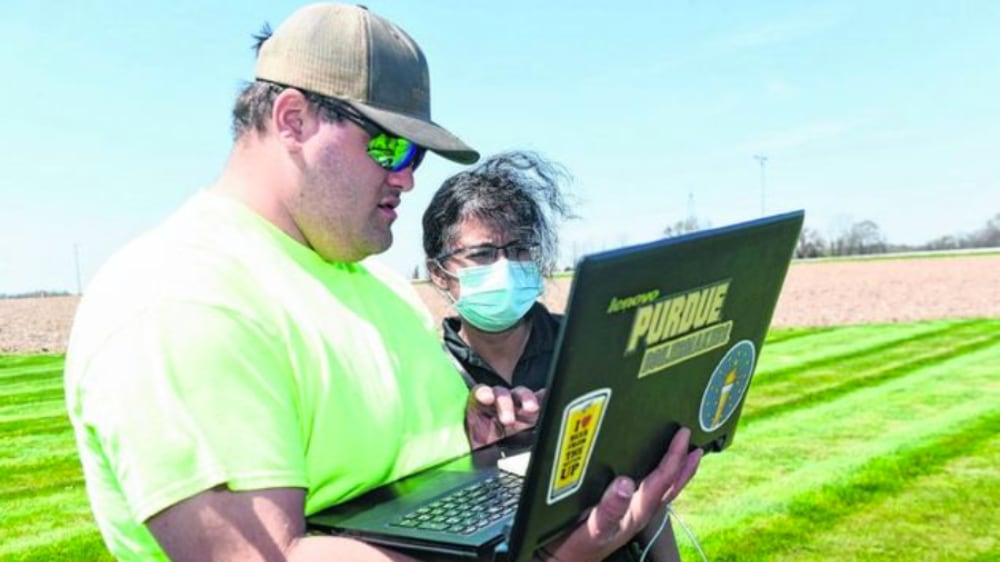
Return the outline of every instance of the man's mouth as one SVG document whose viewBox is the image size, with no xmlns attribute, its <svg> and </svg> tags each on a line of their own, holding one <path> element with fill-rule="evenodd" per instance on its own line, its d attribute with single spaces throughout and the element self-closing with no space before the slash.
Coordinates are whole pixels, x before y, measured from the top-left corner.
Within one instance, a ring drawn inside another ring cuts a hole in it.
<svg viewBox="0 0 1000 562">
<path fill-rule="evenodd" d="M 395 218 L 397 214 L 396 209 L 400 204 L 400 199 L 386 199 L 378 204 L 378 208 L 385 214 Z"/>
</svg>

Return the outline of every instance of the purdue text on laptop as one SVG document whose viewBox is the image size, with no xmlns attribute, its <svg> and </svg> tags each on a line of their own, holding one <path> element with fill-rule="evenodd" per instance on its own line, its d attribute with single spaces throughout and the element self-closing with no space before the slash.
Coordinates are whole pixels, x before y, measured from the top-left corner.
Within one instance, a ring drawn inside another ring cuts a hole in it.
<svg viewBox="0 0 1000 562">
<path fill-rule="evenodd" d="M 307 519 L 314 530 L 359 537 L 370 542 L 406 549 L 486 559 L 528 560 L 536 549 L 573 526 L 583 511 L 596 503 L 609 482 L 620 473 L 638 479 L 648 473 L 664 453 L 672 435 L 681 425 L 692 429 L 692 444 L 713 453 L 731 445 L 742 407 L 805 215 L 799 211 L 586 256 L 577 265 L 549 379 L 547 398 L 524 480 L 497 469 L 500 447 L 486 449 L 371 492 L 343 506 L 334 507 Z"/>
</svg>

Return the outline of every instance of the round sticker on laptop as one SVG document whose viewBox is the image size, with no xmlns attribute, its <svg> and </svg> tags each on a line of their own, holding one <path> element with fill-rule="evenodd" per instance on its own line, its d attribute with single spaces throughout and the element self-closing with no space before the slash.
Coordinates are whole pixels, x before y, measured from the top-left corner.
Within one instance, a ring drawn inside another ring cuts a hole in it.
<svg viewBox="0 0 1000 562">
<path fill-rule="evenodd" d="M 755 360 L 755 346 L 748 340 L 742 340 L 731 347 L 716 367 L 704 391 L 699 412 L 699 422 L 702 430 L 708 432 L 714 431 L 723 425 L 730 417 L 740 404 L 753 372 Z"/>
</svg>

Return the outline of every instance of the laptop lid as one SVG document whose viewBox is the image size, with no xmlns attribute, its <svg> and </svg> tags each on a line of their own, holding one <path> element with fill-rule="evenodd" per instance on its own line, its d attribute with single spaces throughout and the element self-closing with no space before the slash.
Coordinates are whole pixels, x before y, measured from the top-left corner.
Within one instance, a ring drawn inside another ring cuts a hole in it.
<svg viewBox="0 0 1000 562">
<path fill-rule="evenodd" d="M 309 517 L 309 527 L 404 549 L 476 557 L 499 551 L 497 557 L 528 561 L 536 549 L 575 524 L 580 514 L 595 504 L 614 475 L 625 474 L 637 479 L 650 471 L 665 452 L 673 433 L 682 425 L 692 428 L 692 445 L 716 452 L 731 444 L 742 405 L 805 215 L 799 211 L 586 256 L 577 264 L 550 374 L 545 409 L 533 434 L 537 435 L 513 521 L 507 516 L 465 535 L 399 526 L 400 514 L 433 503 L 456 487 L 490 480 L 499 474 L 496 464 L 505 446 L 492 447 L 375 490 L 351 502 Z"/>
<path fill-rule="evenodd" d="M 528 560 L 536 549 L 576 523 L 581 513 L 597 503 L 611 480 L 620 473 L 639 479 L 657 465 L 677 429 L 683 425 L 692 429 L 692 445 L 713 453 L 731 445 L 744 400 L 803 222 L 804 212 L 799 211 L 586 256 L 577 265 L 548 386 L 548 392 L 509 544 L 512 560 Z"/>
</svg>

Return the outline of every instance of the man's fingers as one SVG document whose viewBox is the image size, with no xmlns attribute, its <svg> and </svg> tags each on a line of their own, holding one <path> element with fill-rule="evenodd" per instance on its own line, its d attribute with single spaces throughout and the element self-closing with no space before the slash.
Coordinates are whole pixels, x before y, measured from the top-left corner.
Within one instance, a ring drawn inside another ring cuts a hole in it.
<svg viewBox="0 0 1000 562">
<path fill-rule="evenodd" d="M 691 430 L 686 427 L 681 427 L 675 434 L 672 439 L 667 454 L 668 457 L 674 456 L 678 458 L 683 458 L 688 449 L 690 444 Z"/>
<path fill-rule="evenodd" d="M 662 498 L 662 502 L 669 502 L 676 498 L 695 474 L 702 458 L 704 451 L 700 448 L 688 453 L 680 473 L 677 478 L 667 491 Z"/>
<path fill-rule="evenodd" d="M 661 506 L 662 502 L 671 499 L 677 495 L 682 487 L 676 485 L 688 462 L 688 455 L 687 451 L 690 441 L 691 430 L 682 426 L 675 434 L 671 441 L 667 451 L 656 468 L 643 479 L 640 485 L 634 516 L 639 522 L 646 522 Z M 692 469 L 697 467 L 696 461 Z"/>
<path fill-rule="evenodd" d="M 678 479 L 679 486 L 682 488 L 689 482 L 696 472 L 700 464 L 700 461 L 704 454 L 702 449 L 698 448 L 688 454 L 685 464 Z"/>
<path fill-rule="evenodd" d="M 591 512 L 587 523 L 590 535 L 600 543 L 610 542 L 621 530 L 622 521 L 628 512 L 630 503 L 635 492 L 635 483 L 627 477 L 617 477 L 607 488 L 600 501 Z"/>
<path fill-rule="evenodd" d="M 681 427 L 675 434 L 670 443 L 667 453 L 661 460 L 656 470 L 662 471 L 667 478 L 672 481 L 676 480 L 680 474 L 686 462 L 688 449 L 690 444 L 691 430 L 686 427 Z"/>
</svg>

